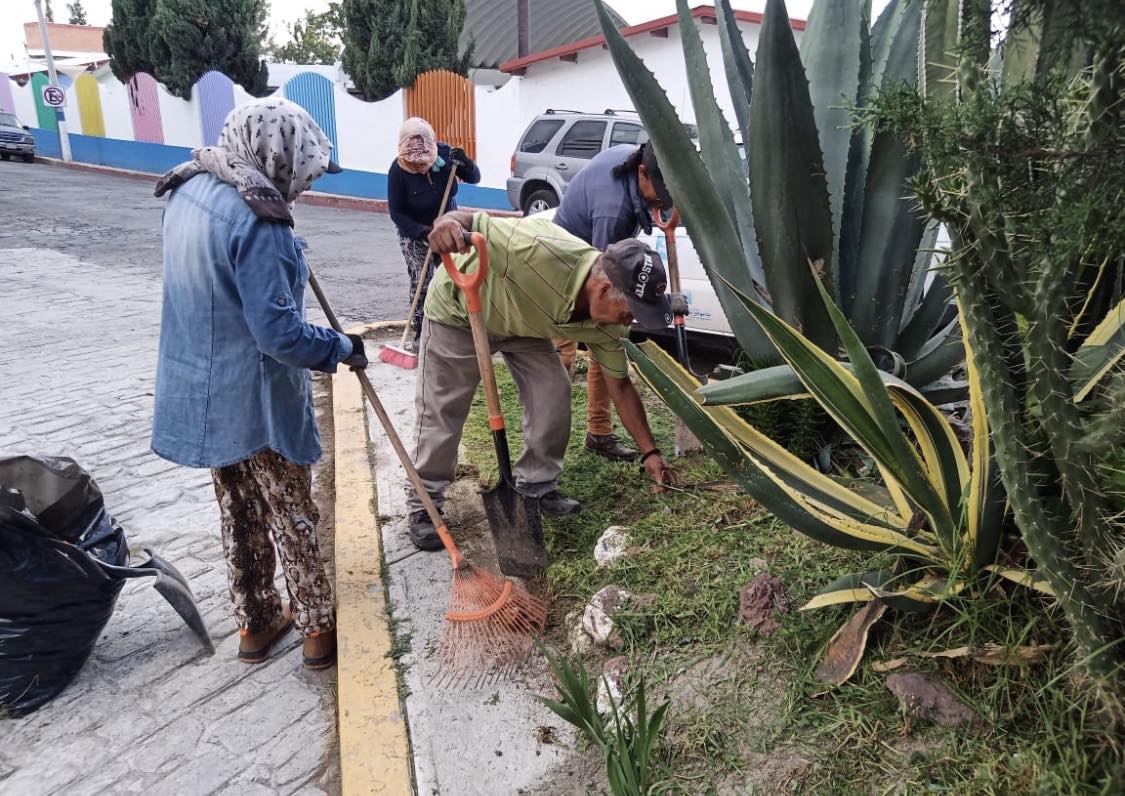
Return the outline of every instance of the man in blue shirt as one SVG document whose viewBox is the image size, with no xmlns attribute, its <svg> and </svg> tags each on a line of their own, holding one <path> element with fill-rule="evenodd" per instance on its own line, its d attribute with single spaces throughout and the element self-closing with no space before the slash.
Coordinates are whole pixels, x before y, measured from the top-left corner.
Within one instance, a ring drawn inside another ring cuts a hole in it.
<svg viewBox="0 0 1125 796">
<path fill-rule="evenodd" d="M 554 223 L 601 251 L 613 244 L 634 237 L 643 229 L 646 234 L 652 231 L 652 210 L 670 209 L 673 205 L 651 145 L 646 143 L 638 147 L 623 145 L 609 148 L 592 159 L 572 180 L 554 217 Z M 612 460 L 629 461 L 638 458 L 640 452 L 623 444 L 614 434 L 609 391 L 600 365 L 592 357 L 588 363 L 587 381 L 588 399 L 586 450 Z M 554 342 L 572 378 L 578 346 L 577 341 L 561 339 Z"/>
</svg>

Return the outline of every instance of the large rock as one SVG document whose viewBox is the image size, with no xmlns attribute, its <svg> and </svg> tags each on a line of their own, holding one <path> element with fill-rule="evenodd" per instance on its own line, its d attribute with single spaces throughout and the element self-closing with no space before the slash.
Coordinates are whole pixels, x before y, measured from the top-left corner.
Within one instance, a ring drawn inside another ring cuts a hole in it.
<svg viewBox="0 0 1125 796">
<path fill-rule="evenodd" d="M 632 601 L 632 595 L 624 590 L 614 586 L 607 586 L 596 593 L 590 600 L 584 610 L 581 622 L 582 629 L 597 645 L 615 648 L 622 646 L 623 641 L 620 632 L 614 620 L 615 616 Z"/>
<path fill-rule="evenodd" d="M 623 657 L 614 657 L 605 662 L 602 676 L 598 682 L 596 705 L 599 714 L 609 717 L 608 721 L 613 722 L 613 708 L 615 704 L 619 710 L 623 707 L 624 680 L 627 672 L 627 660 Z"/>
</svg>

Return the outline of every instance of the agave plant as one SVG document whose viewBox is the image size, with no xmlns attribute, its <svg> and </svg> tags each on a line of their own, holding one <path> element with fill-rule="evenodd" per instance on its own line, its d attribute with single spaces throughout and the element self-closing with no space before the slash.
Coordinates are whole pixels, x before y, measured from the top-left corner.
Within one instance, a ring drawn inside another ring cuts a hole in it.
<svg viewBox="0 0 1125 796">
<path fill-rule="evenodd" d="M 836 356 L 840 338 L 817 293 L 825 285 L 880 368 L 919 388 L 927 388 L 964 358 L 959 326 L 950 311 L 951 291 L 943 276 L 929 273 L 937 225 L 927 224 L 906 197 L 908 180 L 918 171 L 918 158 L 907 153 L 897 137 L 872 125 L 853 129 L 848 110 L 888 87 L 916 82 L 922 2 L 893 0 L 871 29 L 869 0 L 820 0 L 814 5 L 799 51 L 783 0 L 767 0 L 755 67 L 746 48 L 728 0 L 719 0 L 718 26 L 736 119 L 746 150 L 745 170 L 730 126 L 717 103 L 702 42 L 686 0 L 677 0 L 680 29 L 701 148 L 697 153 L 660 85 L 612 24 L 602 0 L 595 0 L 610 52 L 657 151 L 664 174 L 740 346 L 755 361 L 777 360 L 777 353 L 735 291 L 772 310 L 828 354 Z"/>
</svg>

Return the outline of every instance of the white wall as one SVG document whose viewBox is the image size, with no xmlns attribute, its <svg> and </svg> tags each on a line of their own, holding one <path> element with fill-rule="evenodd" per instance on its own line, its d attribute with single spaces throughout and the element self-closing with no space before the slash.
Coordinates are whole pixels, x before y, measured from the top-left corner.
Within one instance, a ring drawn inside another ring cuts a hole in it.
<svg viewBox="0 0 1125 796">
<path fill-rule="evenodd" d="M 519 99 L 522 88 L 522 79 L 515 78 L 497 90 L 488 90 L 481 85 L 475 88 L 477 162 L 482 174 L 481 186 L 505 189 L 510 172 L 511 157 L 526 126 L 526 122 L 521 122 L 515 109 L 519 107 Z"/>
<path fill-rule="evenodd" d="M 534 116 L 551 107 L 601 113 L 606 108 L 633 109 L 633 103 L 619 77 L 609 52 L 600 46 L 579 51 L 576 63 L 565 62 L 556 58 L 528 66 L 526 76 L 516 79 L 521 85 L 517 114 L 521 132 Z M 684 122 L 696 121 L 688 86 L 679 26 L 670 27 L 668 38 L 659 38 L 646 33 L 628 37 L 626 41 L 654 74 Z M 717 25 L 697 23 L 701 32 L 717 100 L 728 122 L 732 127 L 736 124 L 724 67 Z M 753 23 L 739 23 L 752 58 L 756 56 L 760 26 Z"/>
<path fill-rule="evenodd" d="M 127 86 L 119 81 L 108 69 L 97 76 L 106 134 L 107 138 L 126 140 L 134 140 L 130 102 Z"/>
<path fill-rule="evenodd" d="M 164 140 L 164 144 L 193 148 L 202 146 L 202 136 L 200 103 L 196 101 L 197 87 L 192 87 L 192 102 L 186 101 L 168 92 L 163 84 L 157 83 L 157 94 Z"/>
<path fill-rule="evenodd" d="M 22 124 L 33 128 L 39 126 L 35 102 L 30 80 L 23 86 L 19 86 L 15 81 L 11 81 L 11 86 L 16 115 Z"/>
<path fill-rule="evenodd" d="M 340 165 L 348 169 L 385 173 L 396 156 L 398 132 L 403 120 L 404 99 L 401 90 L 379 102 L 366 102 L 350 95 L 338 85 L 334 87 L 337 138 L 340 150 Z"/>
</svg>

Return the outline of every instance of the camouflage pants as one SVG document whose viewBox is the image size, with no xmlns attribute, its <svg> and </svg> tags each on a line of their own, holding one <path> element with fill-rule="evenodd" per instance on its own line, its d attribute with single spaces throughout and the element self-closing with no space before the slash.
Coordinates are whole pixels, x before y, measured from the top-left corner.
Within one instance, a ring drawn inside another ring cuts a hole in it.
<svg viewBox="0 0 1125 796">
<path fill-rule="evenodd" d="M 311 495 L 311 467 L 294 464 L 275 452 L 268 449 L 250 458 L 229 466 L 211 469 L 221 513 L 222 540 L 227 564 L 231 597 L 239 627 L 249 632 L 261 632 L 273 626 L 282 611 L 281 599 L 275 584 L 276 561 L 274 544 L 280 554 L 283 572 L 296 625 L 303 635 L 330 631 L 336 626 L 332 593 L 319 552 L 316 531 L 319 515 Z"/>
<path fill-rule="evenodd" d="M 416 345 L 420 338 L 426 298 L 429 284 L 435 272 L 435 268 L 440 267 L 440 258 L 436 255 L 431 256 L 429 263 L 424 262 L 429 248 L 427 240 L 417 240 L 400 236 L 399 244 L 406 263 L 410 286 L 407 302 L 412 300 L 420 279 L 425 282 L 412 318 L 408 319 L 412 325 L 414 341 Z"/>
</svg>

